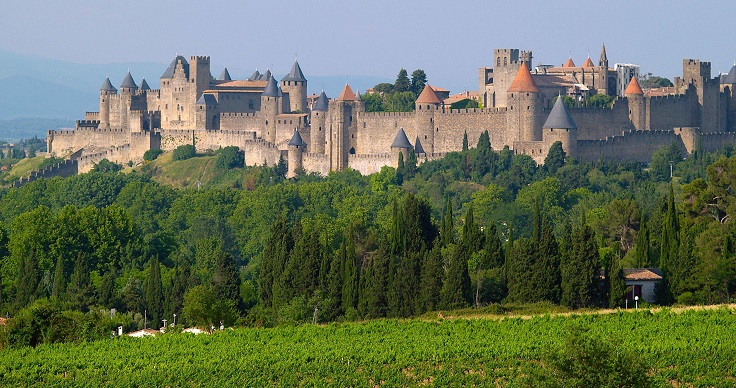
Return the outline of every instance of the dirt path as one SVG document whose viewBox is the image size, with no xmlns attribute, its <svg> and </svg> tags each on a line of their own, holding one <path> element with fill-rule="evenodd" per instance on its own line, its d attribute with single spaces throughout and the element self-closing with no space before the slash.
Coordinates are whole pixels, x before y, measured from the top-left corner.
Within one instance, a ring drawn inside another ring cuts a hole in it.
<svg viewBox="0 0 736 388">
<path fill-rule="evenodd" d="M 736 310 L 736 304 L 730 304 L 702 305 L 695 306 L 673 307 L 662 307 L 618 309 L 604 309 L 586 310 L 563 312 L 540 314 L 505 314 L 501 315 L 497 314 L 486 314 L 482 313 L 476 314 L 468 314 L 457 316 L 443 314 L 440 310 L 437 316 L 438 319 L 491 319 L 500 320 L 506 318 L 513 318 L 530 319 L 536 316 L 566 316 L 592 314 L 611 314 L 621 312 L 634 312 L 646 310 L 655 313 L 664 310 L 671 311 L 675 313 L 679 313 L 690 310 L 710 310 L 723 308 L 727 308 L 732 310 Z M 428 321 L 435 320 L 430 318 Z"/>
</svg>

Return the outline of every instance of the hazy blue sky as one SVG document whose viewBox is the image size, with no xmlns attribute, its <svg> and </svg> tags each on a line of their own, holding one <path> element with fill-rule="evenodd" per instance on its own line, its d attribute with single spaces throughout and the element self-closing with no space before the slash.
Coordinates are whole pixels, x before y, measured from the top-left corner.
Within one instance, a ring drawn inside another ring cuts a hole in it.
<svg viewBox="0 0 736 388">
<path fill-rule="evenodd" d="M 176 53 L 212 56 L 212 74 L 218 76 L 223 65 L 238 69 L 271 68 L 277 74 L 287 73 L 296 54 L 306 75 L 376 75 L 394 78 L 400 68 L 426 70 L 430 83 L 453 89 L 477 89 L 477 68 L 491 64 L 493 48 L 517 48 L 534 50 L 534 63 L 561 64 L 571 55 L 579 66 L 589 53 L 596 64 L 602 42 L 606 43 L 610 64 L 620 62 L 641 64 L 642 71 L 671 77 L 681 74 L 682 59 L 688 57 L 711 61 L 714 75 L 728 71 L 736 58 L 736 1 L 515 1 L 413 1 L 401 0 L 345 1 L 207 1 L 175 0 L 149 1 L 115 0 L 17 1 L 5 0 L 0 8 L 0 48 L 15 52 L 80 63 L 102 63 L 136 61 L 168 63 Z M 241 78 L 247 74 L 232 74 Z"/>
</svg>

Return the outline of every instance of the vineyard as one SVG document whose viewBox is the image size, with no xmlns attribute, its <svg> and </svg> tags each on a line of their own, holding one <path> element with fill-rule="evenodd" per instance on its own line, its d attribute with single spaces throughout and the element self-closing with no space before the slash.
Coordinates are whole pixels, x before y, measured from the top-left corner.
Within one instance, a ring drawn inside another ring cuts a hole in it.
<svg viewBox="0 0 736 388">
<path fill-rule="evenodd" d="M 359 323 L 253 329 L 234 329 L 209 335 L 169 334 L 144 339 L 124 338 L 105 340 L 91 343 L 43 345 L 36 348 L 0 350 L 0 379 L 3 385 L 24 386 L 35 384 L 97 386 L 355 386 L 458 386 L 462 385 L 503 386 L 526 386 L 528 374 L 545 370 L 543 355 L 563 347 L 572 327 L 581 329 L 616 349 L 636 355 L 644 366 L 650 383 L 656 386 L 736 387 L 736 342 L 732 339 L 736 328 L 736 311 L 723 308 L 717 310 L 674 312 L 622 312 L 604 315 L 538 316 L 533 318 L 421 320 L 381 320 Z"/>
</svg>

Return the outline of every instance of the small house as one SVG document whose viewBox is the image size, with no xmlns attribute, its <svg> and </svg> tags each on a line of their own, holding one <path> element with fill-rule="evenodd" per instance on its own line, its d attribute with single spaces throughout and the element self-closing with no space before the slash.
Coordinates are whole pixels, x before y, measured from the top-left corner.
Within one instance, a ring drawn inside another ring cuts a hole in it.
<svg viewBox="0 0 736 388">
<path fill-rule="evenodd" d="M 655 285 L 662 280 L 661 271 L 657 268 L 625 268 L 623 269 L 626 287 L 630 289 L 628 290 L 626 298 L 630 301 L 634 301 L 636 297 L 649 303 L 655 302 Z"/>
</svg>

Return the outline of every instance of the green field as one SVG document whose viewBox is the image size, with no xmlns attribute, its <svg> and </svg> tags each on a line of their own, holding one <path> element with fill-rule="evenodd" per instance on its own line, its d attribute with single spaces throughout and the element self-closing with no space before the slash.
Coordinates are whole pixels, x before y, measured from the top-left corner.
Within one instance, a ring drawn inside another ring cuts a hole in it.
<svg viewBox="0 0 736 388">
<path fill-rule="evenodd" d="M 735 310 L 721 308 L 717 310 L 693 310 L 677 313 L 667 310 L 654 313 L 647 311 L 565 316 L 538 316 L 533 318 L 422 320 L 382 320 L 359 323 L 255 329 L 227 330 L 211 335 L 169 334 L 146 339 L 123 338 L 81 344 L 45 345 L 17 350 L 7 349 L 0 351 L 0 381 L 5 385 L 158 386 L 442 386 L 520 386 L 530 370 L 544 371 L 543 354 L 562 347 L 572 327 L 587 328 L 592 336 L 641 357 L 654 386 L 736 387 L 736 342 L 733 338 L 736 327 Z"/>
</svg>

